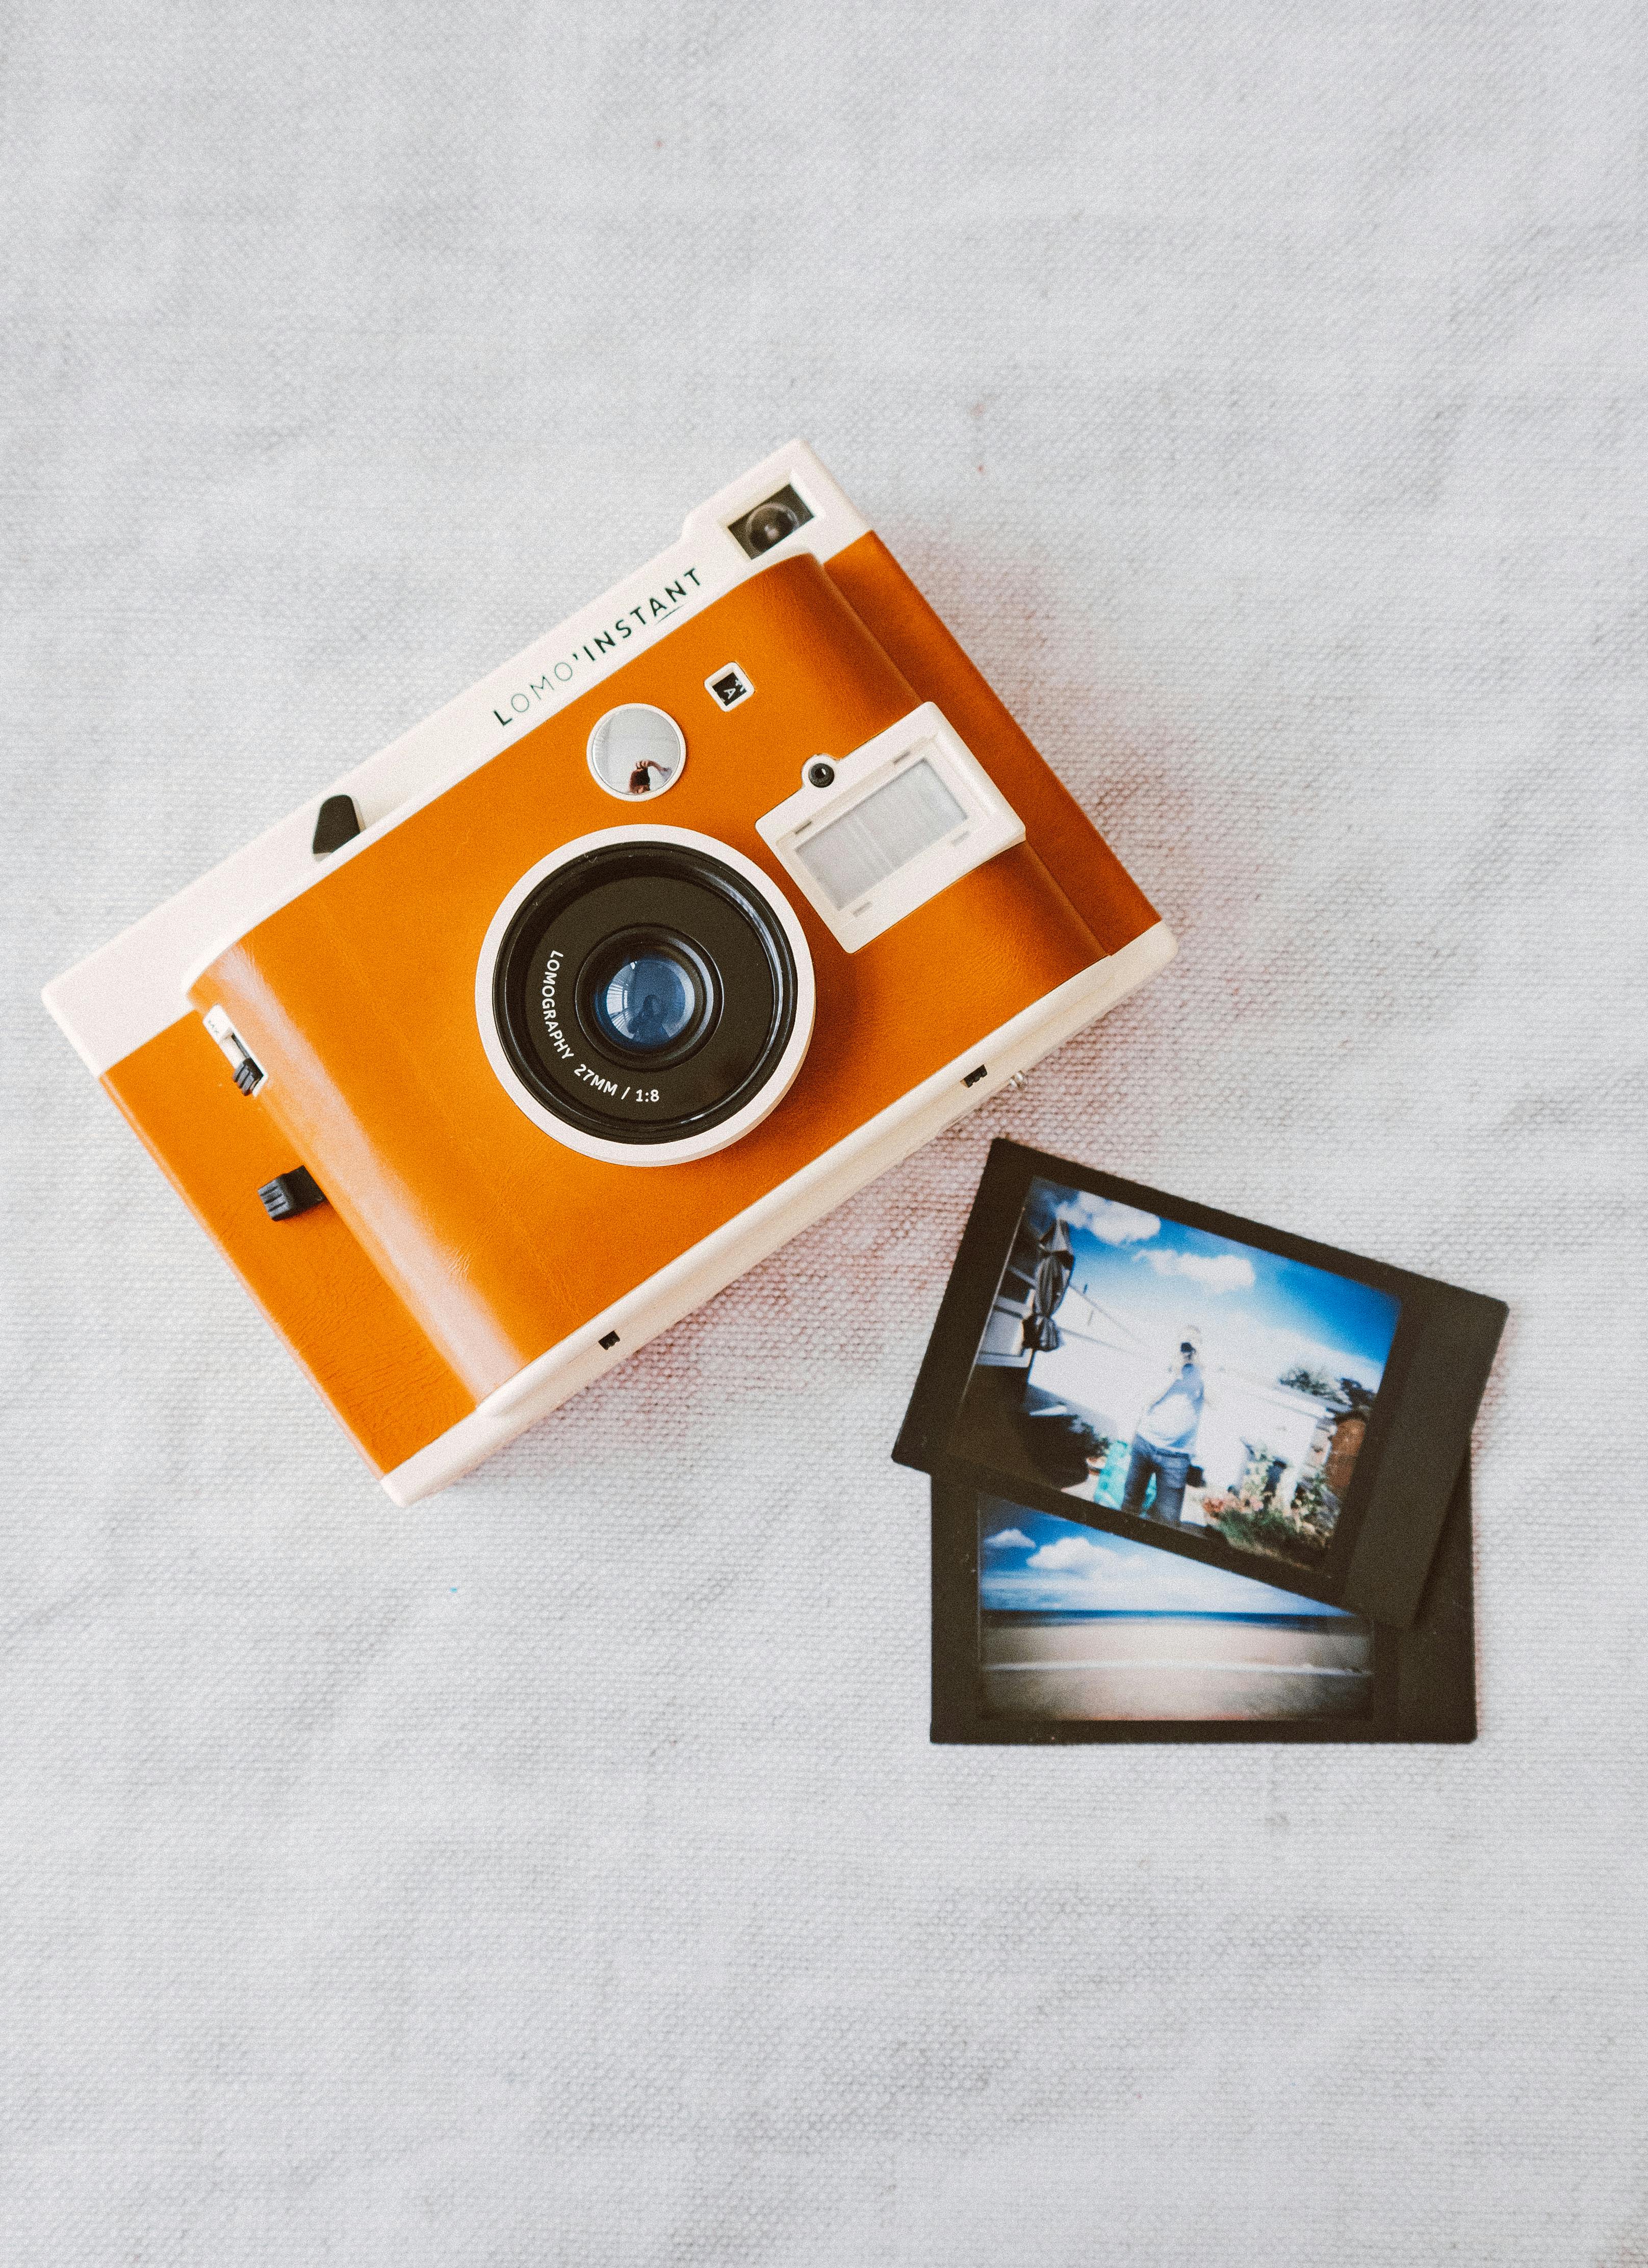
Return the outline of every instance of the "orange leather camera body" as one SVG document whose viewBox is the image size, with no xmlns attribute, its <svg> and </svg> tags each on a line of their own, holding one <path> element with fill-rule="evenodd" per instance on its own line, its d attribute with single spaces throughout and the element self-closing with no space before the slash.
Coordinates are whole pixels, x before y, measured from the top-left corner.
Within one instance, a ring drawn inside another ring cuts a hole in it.
<svg viewBox="0 0 1648 2268">
<path fill-rule="evenodd" d="M 681 543 L 47 989 L 47 1003 L 400 1504 L 443 1487 L 1113 1005 L 1171 957 L 1173 939 L 1134 882 L 813 453 L 794 444 L 688 517 Z"/>
</svg>

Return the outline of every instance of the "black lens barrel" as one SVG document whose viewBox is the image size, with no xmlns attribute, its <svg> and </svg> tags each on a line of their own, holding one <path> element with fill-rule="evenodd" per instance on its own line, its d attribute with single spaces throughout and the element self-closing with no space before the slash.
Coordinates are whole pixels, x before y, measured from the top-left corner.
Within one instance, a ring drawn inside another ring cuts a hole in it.
<svg viewBox="0 0 1648 2268">
<path fill-rule="evenodd" d="M 799 990 L 794 955 L 780 919 L 761 893 L 729 865 L 691 845 L 661 841 L 614 845 L 587 853 L 545 878 L 511 919 L 496 964 L 492 993 L 497 1029 L 512 1070 L 536 1101 L 570 1127 L 622 1145 L 681 1143 L 725 1123 L 754 1100 L 776 1071 L 795 1027 Z M 634 975 L 651 965 L 673 972 L 633 998 Z"/>
</svg>

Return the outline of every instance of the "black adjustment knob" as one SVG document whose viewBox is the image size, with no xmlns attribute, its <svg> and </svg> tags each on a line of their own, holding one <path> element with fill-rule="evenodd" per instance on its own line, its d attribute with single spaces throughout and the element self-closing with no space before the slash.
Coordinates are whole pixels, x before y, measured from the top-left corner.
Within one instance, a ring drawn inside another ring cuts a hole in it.
<svg viewBox="0 0 1648 2268">
<path fill-rule="evenodd" d="M 315 856 L 327 856 L 362 832 L 362 824 L 352 799 L 348 794 L 335 794 L 324 799 L 319 812 L 312 845 Z"/>
<path fill-rule="evenodd" d="M 305 1168 L 299 1167 L 282 1174 L 259 1189 L 258 1195 L 270 1219 L 276 1221 L 292 1218 L 327 1203 L 326 1196 Z"/>
</svg>

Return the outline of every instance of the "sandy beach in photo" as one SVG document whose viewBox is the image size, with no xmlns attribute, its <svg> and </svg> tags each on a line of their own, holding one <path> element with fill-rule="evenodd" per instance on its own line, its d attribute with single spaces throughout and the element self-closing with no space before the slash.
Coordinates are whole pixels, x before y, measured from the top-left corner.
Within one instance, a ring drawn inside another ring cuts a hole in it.
<svg viewBox="0 0 1648 2268">
<path fill-rule="evenodd" d="M 1111 1613 L 1037 1615 L 984 1612 L 981 1617 L 981 1674 L 987 1713 L 1063 1719 L 1159 1720 L 1354 1717 L 1367 1711 L 1372 1690 L 1372 1635 L 1365 1624 L 1350 1618 Z"/>
</svg>

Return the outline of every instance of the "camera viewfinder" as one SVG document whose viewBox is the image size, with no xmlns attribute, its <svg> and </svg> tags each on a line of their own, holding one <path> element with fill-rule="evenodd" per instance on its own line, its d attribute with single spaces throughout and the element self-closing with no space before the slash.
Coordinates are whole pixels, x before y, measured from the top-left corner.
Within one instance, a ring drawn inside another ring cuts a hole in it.
<svg viewBox="0 0 1648 2268">
<path fill-rule="evenodd" d="M 812 511 L 796 490 L 788 483 L 731 524 L 729 531 L 749 557 L 760 556 L 776 546 L 814 516 Z"/>
</svg>

